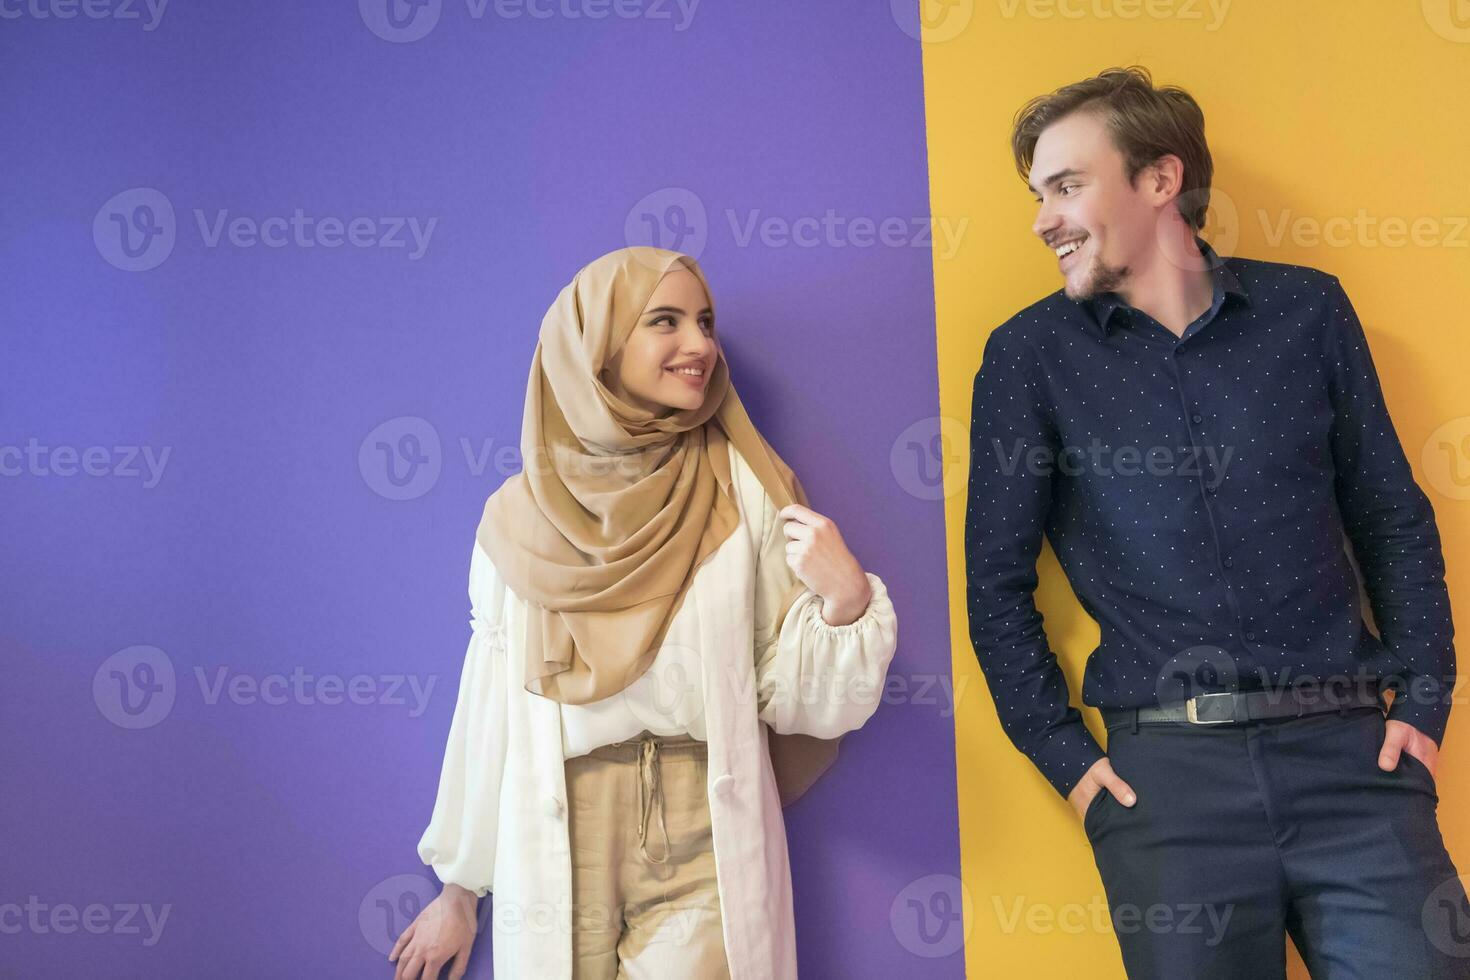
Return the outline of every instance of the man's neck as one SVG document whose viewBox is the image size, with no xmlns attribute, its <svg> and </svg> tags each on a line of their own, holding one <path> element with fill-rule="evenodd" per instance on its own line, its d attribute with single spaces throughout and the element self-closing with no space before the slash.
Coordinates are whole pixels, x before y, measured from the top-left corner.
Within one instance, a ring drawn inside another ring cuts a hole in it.
<svg viewBox="0 0 1470 980">
<path fill-rule="evenodd" d="M 1193 238 L 1189 236 L 1181 242 L 1177 241 L 1165 248 L 1155 247 L 1146 258 L 1146 265 L 1135 265 L 1126 285 L 1116 292 L 1128 305 L 1149 315 L 1176 336 L 1182 336 L 1189 324 L 1209 309 L 1213 301 L 1213 279 Z"/>
</svg>

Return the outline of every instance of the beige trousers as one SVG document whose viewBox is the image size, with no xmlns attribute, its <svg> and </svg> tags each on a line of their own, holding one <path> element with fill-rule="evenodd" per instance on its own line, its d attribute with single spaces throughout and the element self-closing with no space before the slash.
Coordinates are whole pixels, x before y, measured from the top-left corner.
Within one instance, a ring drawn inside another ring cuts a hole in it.
<svg viewBox="0 0 1470 980">
<path fill-rule="evenodd" d="M 576 980 L 727 980 L 729 975 L 724 951 L 707 792 L 707 745 L 689 736 L 659 737 L 646 731 L 634 739 L 602 747 L 565 762 L 573 884 L 573 975 Z"/>
</svg>

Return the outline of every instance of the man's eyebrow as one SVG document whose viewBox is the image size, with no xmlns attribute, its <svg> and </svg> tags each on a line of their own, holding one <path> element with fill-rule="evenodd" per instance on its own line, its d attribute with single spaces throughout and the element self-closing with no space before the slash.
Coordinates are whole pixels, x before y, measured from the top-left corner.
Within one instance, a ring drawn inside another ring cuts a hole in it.
<svg viewBox="0 0 1470 980">
<path fill-rule="evenodd" d="M 662 306 L 645 311 L 645 315 L 659 314 L 664 313 L 671 313 L 679 315 L 686 315 L 686 311 L 681 308 L 673 306 Z M 712 314 L 712 311 L 708 306 L 700 311 L 700 315 Z"/>
<path fill-rule="evenodd" d="M 1054 186 L 1061 181 L 1069 177 L 1085 175 L 1084 171 L 1074 168 L 1066 168 L 1046 178 L 1042 183 L 1045 186 L 1050 187 Z M 1033 193 L 1037 193 L 1036 188 L 1028 182 L 1028 186 Z"/>
</svg>

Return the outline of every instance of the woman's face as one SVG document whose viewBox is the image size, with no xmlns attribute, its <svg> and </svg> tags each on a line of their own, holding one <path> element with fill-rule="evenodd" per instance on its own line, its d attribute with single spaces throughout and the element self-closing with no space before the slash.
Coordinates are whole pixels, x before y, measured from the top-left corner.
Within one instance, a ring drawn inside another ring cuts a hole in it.
<svg viewBox="0 0 1470 980">
<path fill-rule="evenodd" d="M 621 390 L 616 392 L 627 401 L 660 417 L 668 410 L 697 410 L 704 401 L 707 384 L 719 355 L 709 297 L 699 279 L 687 267 L 679 266 L 667 273 L 658 284 L 624 345 L 612 359 L 613 376 Z"/>
</svg>

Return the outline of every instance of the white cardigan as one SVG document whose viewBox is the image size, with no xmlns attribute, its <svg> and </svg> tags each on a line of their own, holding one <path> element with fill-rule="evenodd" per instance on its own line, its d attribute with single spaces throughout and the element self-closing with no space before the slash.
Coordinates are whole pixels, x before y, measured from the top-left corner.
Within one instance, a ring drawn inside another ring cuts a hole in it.
<svg viewBox="0 0 1470 980">
<path fill-rule="evenodd" d="M 732 474 L 742 524 L 698 570 L 678 614 L 691 606 L 702 675 L 703 712 L 709 752 L 708 787 L 723 929 L 731 980 L 786 980 L 797 975 L 792 894 L 783 816 L 766 746 L 767 729 L 831 738 L 862 726 L 876 709 L 896 646 L 896 618 L 883 581 L 869 571 L 872 597 L 863 615 L 853 623 L 833 627 L 820 618 L 821 598 L 808 589 L 795 601 L 782 623 L 767 622 L 791 577 L 776 508 L 748 465 L 731 444 Z M 571 980 L 571 877 L 560 704 L 524 691 L 526 604 L 507 587 L 478 542 L 473 550 L 469 583 L 473 635 L 469 641 L 431 819 L 417 850 L 443 882 L 459 884 L 480 896 L 492 891 L 493 975 L 504 980 Z"/>
</svg>

